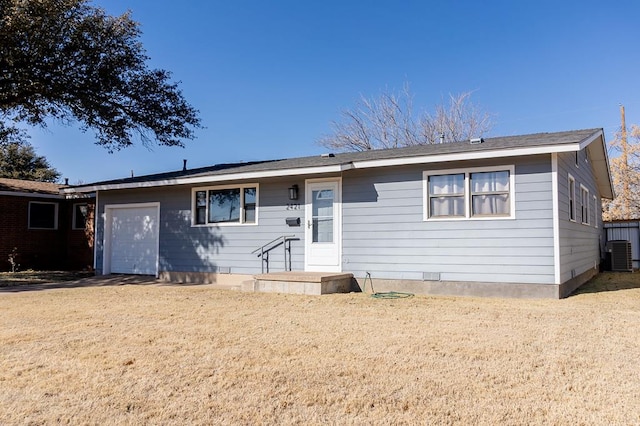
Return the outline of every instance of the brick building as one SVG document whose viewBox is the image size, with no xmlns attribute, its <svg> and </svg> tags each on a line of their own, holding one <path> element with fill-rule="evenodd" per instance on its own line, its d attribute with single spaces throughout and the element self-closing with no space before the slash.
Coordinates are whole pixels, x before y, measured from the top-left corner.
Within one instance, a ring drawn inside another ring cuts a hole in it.
<svg viewBox="0 0 640 426">
<path fill-rule="evenodd" d="M 89 196 L 72 198 L 61 194 L 60 190 L 65 185 L 21 180 L 0 178 L 0 271 L 6 271 L 11 269 L 9 258 L 13 251 L 16 255 L 16 262 L 20 265 L 19 269 L 47 269 L 51 270 L 90 269 L 93 265 L 93 232 L 95 197 Z"/>
</svg>

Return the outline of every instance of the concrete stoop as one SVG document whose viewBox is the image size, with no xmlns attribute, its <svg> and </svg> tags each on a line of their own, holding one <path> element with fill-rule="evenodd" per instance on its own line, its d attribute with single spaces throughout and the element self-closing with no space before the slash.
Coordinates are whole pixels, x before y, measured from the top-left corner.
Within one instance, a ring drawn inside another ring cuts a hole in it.
<svg viewBox="0 0 640 426">
<path fill-rule="evenodd" d="M 255 275 L 253 281 L 244 281 L 242 284 L 242 291 L 268 292 L 295 294 L 316 295 L 335 293 L 347 293 L 350 291 L 353 278 L 353 274 L 349 273 L 304 272 L 294 271 L 288 271 Z"/>
</svg>

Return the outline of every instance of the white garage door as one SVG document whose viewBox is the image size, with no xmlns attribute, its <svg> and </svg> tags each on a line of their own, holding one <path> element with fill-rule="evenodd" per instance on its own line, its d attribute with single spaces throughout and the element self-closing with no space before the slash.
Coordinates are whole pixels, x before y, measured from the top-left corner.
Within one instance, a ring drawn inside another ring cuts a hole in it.
<svg viewBox="0 0 640 426">
<path fill-rule="evenodd" d="M 159 205 L 152 205 L 107 207 L 107 226 L 111 229 L 107 229 L 108 241 L 107 246 L 109 262 L 105 269 L 107 273 L 119 273 L 153 275 L 157 275 L 159 223 Z"/>
</svg>

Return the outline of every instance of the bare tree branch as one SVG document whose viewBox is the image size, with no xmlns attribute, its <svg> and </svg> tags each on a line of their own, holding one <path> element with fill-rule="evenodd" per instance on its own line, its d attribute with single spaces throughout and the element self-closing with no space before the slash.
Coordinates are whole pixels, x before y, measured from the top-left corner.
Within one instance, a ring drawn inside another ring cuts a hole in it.
<svg viewBox="0 0 640 426">
<path fill-rule="evenodd" d="M 399 93 L 384 91 L 376 98 L 361 97 L 354 108 L 341 111 L 341 120 L 331 123 L 332 133 L 321 138 L 317 143 L 328 148 L 339 151 L 358 151 L 416 145 L 439 143 L 443 134 L 445 142 L 456 142 L 482 136 L 492 128 L 491 115 L 482 111 L 470 102 L 471 91 L 458 95 L 449 95 L 449 105 L 436 105 L 434 115 L 424 112 L 416 118 L 413 109 L 413 97 L 406 83 Z"/>
</svg>

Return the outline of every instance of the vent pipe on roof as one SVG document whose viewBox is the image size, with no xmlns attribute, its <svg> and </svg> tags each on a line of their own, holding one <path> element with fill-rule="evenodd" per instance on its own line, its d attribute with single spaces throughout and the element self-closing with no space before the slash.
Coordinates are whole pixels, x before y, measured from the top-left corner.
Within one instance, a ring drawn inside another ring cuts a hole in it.
<svg viewBox="0 0 640 426">
<path fill-rule="evenodd" d="M 439 143 L 442 144 L 445 142 L 445 135 L 444 133 L 440 133 Z"/>
<path fill-rule="evenodd" d="M 471 144 L 480 144 L 484 142 L 484 139 L 482 138 L 471 138 L 470 141 Z"/>
<path fill-rule="evenodd" d="M 186 171 L 187 169 L 187 159 L 183 159 L 183 171 Z"/>
<path fill-rule="evenodd" d="M 67 186 L 69 185 L 69 178 L 65 178 L 65 182 L 64 185 Z"/>
</svg>

